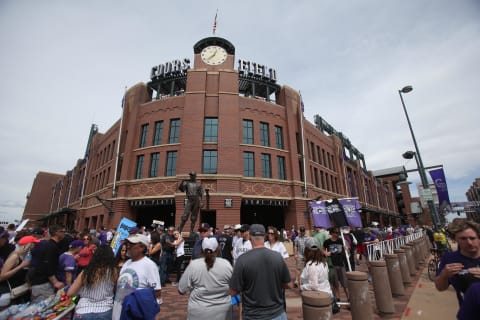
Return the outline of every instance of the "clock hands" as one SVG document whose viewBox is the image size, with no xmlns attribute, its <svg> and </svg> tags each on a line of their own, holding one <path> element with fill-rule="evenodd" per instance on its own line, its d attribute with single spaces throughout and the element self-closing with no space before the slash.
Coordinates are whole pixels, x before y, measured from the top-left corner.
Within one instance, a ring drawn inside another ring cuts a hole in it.
<svg viewBox="0 0 480 320">
<path fill-rule="evenodd" d="M 212 55 L 211 55 L 206 59 L 208 60 L 212 59 L 216 54 L 217 53 L 217 49 L 215 47 L 215 50 Z"/>
</svg>

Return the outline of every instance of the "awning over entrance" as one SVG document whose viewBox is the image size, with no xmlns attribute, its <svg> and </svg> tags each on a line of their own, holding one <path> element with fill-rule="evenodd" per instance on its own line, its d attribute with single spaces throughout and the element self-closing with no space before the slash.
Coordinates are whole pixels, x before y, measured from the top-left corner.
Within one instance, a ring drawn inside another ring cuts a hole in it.
<svg viewBox="0 0 480 320">
<path fill-rule="evenodd" d="M 61 210 L 54 212 L 50 213 L 39 219 L 36 221 L 47 221 L 51 219 L 62 215 L 74 214 L 78 211 L 76 209 L 68 208 L 62 208 Z"/>
</svg>

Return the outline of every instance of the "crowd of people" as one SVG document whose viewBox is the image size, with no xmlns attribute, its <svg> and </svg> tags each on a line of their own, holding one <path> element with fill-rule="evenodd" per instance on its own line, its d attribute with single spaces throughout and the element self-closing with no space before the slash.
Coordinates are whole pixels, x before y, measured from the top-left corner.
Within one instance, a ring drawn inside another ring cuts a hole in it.
<svg viewBox="0 0 480 320">
<path fill-rule="evenodd" d="M 46 229 L 23 230 L 15 234 L 0 227 L 0 309 L 25 301 L 37 302 L 46 299 L 62 288 L 67 295 L 79 297 L 73 319 L 126 319 L 135 318 L 160 319 L 160 307 L 163 302 L 161 289 L 169 283 L 181 294 L 188 294 L 188 319 L 232 319 L 232 304 L 238 305 L 243 319 L 287 319 L 285 290 L 292 286 L 303 291 L 319 291 L 327 293 L 331 298 L 333 311 L 338 313 L 341 289 L 348 300 L 346 272 L 355 268 L 363 258 L 367 259 L 365 252 L 366 245 L 414 232 L 415 228 L 341 228 L 328 228 L 317 227 L 311 232 L 302 227 L 285 232 L 272 226 L 239 224 L 224 226 L 223 231 L 211 228 L 207 223 L 201 223 L 197 232 L 188 238 L 192 256 L 187 255 L 186 240 L 176 228 L 159 226 L 154 230 L 147 231 L 142 226 L 129 229 L 129 235 L 114 252 L 109 244 L 116 230 L 86 231 L 82 233 L 68 232 L 63 226 L 54 225 Z M 474 222 L 458 219 L 447 228 L 451 238 L 458 243 L 458 251 L 444 253 L 435 284 L 438 290 L 446 290 L 450 284 L 456 289 L 460 307 L 459 319 L 471 319 L 472 306 L 479 307 L 480 285 L 475 283 L 480 277 L 480 227 Z M 290 255 L 283 239 L 292 242 L 296 271 L 292 279 L 285 261 Z M 433 237 L 433 245 L 444 248 L 443 237 Z M 28 289 L 15 296 L 12 289 L 26 285 Z M 434 234 L 442 231 L 434 230 Z"/>
</svg>

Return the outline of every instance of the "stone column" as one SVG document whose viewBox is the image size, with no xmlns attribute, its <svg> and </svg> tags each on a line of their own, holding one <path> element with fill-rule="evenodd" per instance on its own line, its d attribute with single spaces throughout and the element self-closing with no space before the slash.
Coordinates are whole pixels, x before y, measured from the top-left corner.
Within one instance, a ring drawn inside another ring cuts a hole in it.
<svg viewBox="0 0 480 320">
<path fill-rule="evenodd" d="M 415 265 L 418 271 L 420 269 L 423 262 L 423 258 L 421 253 L 420 244 L 420 240 L 418 239 L 413 241 L 413 249 L 415 261 Z"/>
<path fill-rule="evenodd" d="M 404 284 L 410 284 L 411 282 L 410 274 L 409 270 L 408 265 L 406 254 L 404 249 L 395 249 L 393 253 L 397 254 L 400 266 L 401 276 L 402 274 L 402 279 Z"/>
<path fill-rule="evenodd" d="M 413 248 L 411 244 L 407 244 L 403 246 L 400 247 L 405 250 L 406 254 L 407 261 L 409 270 L 411 276 L 414 276 L 416 273 L 416 269 L 413 254 Z"/>
<path fill-rule="evenodd" d="M 302 291 L 301 295 L 302 301 L 303 319 L 308 320 L 326 320 L 331 319 L 332 315 L 332 300 L 329 294 L 324 292 L 318 291 Z"/>
<path fill-rule="evenodd" d="M 368 282 L 368 274 L 364 272 L 356 271 L 351 272 L 347 272 L 347 284 L 349 292 L 350 300 L 350 308 L 352 320 L 369 320 L 373 319 L 373 313 L 371 303 L 371 298 L 369 293 Z"/>
<path fill-rule="evenodd" d="M 388 275 L 391 288 L 391 292 L 393 296 L 402 296 L 405 294 L 405 290 L 401 273 L 399 260 L 397 254 L 385 254 L 384 257 L 386 262 Z"/>
<path fill-rule="evenodd" d="M 395 310 L 394 307 L 390 284 L 389 281 L 387 272 L 386 263 L 384 260 L 379 260 L 377 261 L 370 261 L 370 271 L 372 278 L 373 287 L 375 295 L 375 299 L 377 308 L 380 313 L 394 313 Z"/>
</svg>

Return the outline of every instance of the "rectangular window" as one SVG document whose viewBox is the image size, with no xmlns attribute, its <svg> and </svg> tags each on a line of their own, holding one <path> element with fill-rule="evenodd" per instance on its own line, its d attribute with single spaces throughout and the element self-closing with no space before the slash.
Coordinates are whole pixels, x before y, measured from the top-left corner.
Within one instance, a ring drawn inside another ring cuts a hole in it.
<svg viewBox="0 0 480 320">
<path fill-rule="evenodd" d="M 158 175 L 158 169 L 159 163 L 160 153 L 152 153 L 151 156 L 150 168 L 149 173 L 149 177 L 157 177 Z"/>
<path fill-rule="evenodd" d="M 313 142 L 310 142 L 311 152 L 311 159 L 312 161 L 317 162 L 316 159 L 315 154 L 316 156 L 315 151 L 315 146 Z"/>
<path fill-rule="evenodd" d="M 266 178 L 270 178 L 272 177 L 271 166 L 271 159 L 270 154 L 261 154 L 261 161 L 262 173 L 262 177 Z"/>
<path fill-rule="evenodd" d="M 160 145 L 162 141 L 163 123 L 163 121 L 158 121 L 156 122 L 155 123 L 154 136 L 153 141 L 153 145 Z"/>
<path fill-rule="evenodd" d="M 255 176 L 254 163 L 254 153 L 252 152 L 244 152 L 243 155 L 244 172 L 243 175 L 247 177 L 253 177 Z"/>
<path fill-rule="evenodd" d="M 139 147 L 142 148 L 146 146 L 146 140 L 148 132 L 148 124 L 143 124 L 141 127 L 141 133 Z"/>
<path fill-rule="evenodd" d="M 314 182 L 316 187 L 319 187 L 318 171 L 318 170 L 319 169 L 315 168 L 313 169 L 314 173 Z"/>
<path fill-rule="evenodd" d="M 169 144 L 177 143 L 179 143 L 180 124 L 180 119 L 172 119 L 173 120 L 170 120 Z"/>
<path fill-rule="evenodd" d="M 269 147 L 270 146 L 269 137 L 269 125 L 268 123 L 260 122 L 260 144 L 263 146 Z"/>
<path fill-rule="evenodd" d="M 253 144 L 254 142 L 253 123 L 253 121 L 251 120 L 243 120 L 243 136 L 242 143 L 247 144 Z"/>
<path fill-rule="evenodd" d="M 168 154 L 167 155 L 166 172 L 165 176 L 175 176 L 176 174 L 176 167 L 177 155 L 177 151 L 170 151 L 166 153 Z"/>
<path fill-rule="evenodd" d="M 278 175 L 278 179 L 285 180 L 286 180 L 285 163 L 285 158 L 280 156 L 277 157 Z"/>
<path fill-rule="evenodd" d="M 206 118 L 204 121 L 204 142 L 217 142 L 218 140 L 218 119 L 216 118 Z"/>
<path fill-rule="evenodd" d="M 204 150 L 203 153 L 203 166 L 202 173 L 207 174 L 216 174 L 217 172 L 217 150 Z"/>
<path fill-rule="evenodd" d="M 137 160 L 136 173 L 135 178 L 137 179 L 141 179 L 142 177 L 142 173 L 144 161 L 144 155 L 139 155 L 138 157 L 137 155 Z"/>
<path fill-rule="evenodd" d="M 280 149 L 284 149 L 283 136 L 283 132 L 282 127 L 278 126 L 275 126 L 275 132 L 276 148 Z"/>
</svg>

